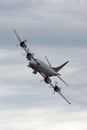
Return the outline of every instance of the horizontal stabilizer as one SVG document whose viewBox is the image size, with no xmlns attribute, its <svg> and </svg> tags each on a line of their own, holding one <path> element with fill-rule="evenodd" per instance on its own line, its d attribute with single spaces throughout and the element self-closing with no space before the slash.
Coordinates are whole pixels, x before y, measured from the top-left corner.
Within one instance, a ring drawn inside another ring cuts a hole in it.
<svg viewBox="0 0 87 130">
<path fill-rule="evenodd" d="M 53 67 L 53 69 L 57 72 L 63 68 L 69 61 L 66 61 L 66 62 L 58 67 Z"/>
</svg>

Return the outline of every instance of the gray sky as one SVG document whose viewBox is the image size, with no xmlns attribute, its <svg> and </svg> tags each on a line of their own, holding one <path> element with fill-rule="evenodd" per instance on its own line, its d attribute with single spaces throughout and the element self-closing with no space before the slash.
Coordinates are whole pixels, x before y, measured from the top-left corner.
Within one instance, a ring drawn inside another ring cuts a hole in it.
<svg viewBox="0 0 87 130">
<path fill-rule="evenodd" d="M 87 34 L 87 4 L 86 0 L 30 0 L 12 0 L 0 0 L 0 129 L 3 130 L 65 130 L 87 130 L 87 69 Z M 58 85 L 62 88 L 62 93 L 71 101 L 72 105 L 70 106 L 57 94 L 53 94 L 53 90 L 49 86 L 42 82 L 39 81 L 43 78 L 38 74 L 36 76 L 32 74 L 32 70 L 27 67 L 28 63 L 26 59 L 22 54 L 24 53 L 22 49 L 15 46 L 19 43 L 18 42 L 13 32 L 14 27 L 23 39 L 27 38 L 28 42 L 28 46 L 30 47 L 31 51 L 36 53 L 36 56 L 40 58 L 46 62 L 43 55 L 47 55 L 49 59 L 53 66 L 57 66 L 63 63 L 67 60 L 70 61 L 64 69 L 60 71 L 62 78 L 70 84 L 70 88 L 67 87 L 56 78 L 52 78 L 53 82 L 58 81 Z"/>
</svg>

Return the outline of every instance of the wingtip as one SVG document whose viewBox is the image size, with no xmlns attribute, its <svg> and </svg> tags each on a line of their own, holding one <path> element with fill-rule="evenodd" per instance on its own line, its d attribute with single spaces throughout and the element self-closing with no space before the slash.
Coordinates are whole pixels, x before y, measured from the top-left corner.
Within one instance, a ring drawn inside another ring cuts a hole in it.
<svg viewBox="0 0 87 130">
<path fill-rule="evenodd" d="M 70 60 L 66 61 L 66 64 L 70 62 L 68 61 Z"/>
<path fill-rule="evenodd" d="M 73 105 L 70 103 L 69 101 L 69 105 Z"/>
</svg>

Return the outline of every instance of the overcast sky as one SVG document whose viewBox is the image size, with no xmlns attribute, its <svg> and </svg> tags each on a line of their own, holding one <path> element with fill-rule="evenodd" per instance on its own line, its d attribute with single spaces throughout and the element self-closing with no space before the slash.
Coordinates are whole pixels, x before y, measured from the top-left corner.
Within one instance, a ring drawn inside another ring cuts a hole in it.
<svg viewBox="0 0 87 130">
<path fill-rule="evenodd" d="M 86 0 L 12 0 L 0 0 L 0 130 L 87 130 L 87 56 L 87 4 Z M 69 62 L 60 72 L 64 80 L 67 81 L 70 87 L 65 86 L 60 80 L 56 78 L 52 78 L 53 83 L 58 80 L 58 85 L 62 88 L 62 92 L 67 99 L 73 104 L 70 106 L 57 94 L 53 94 L 53 89 L 51 88 L 43 82 L 39 81 L 43 79 L 39 74 L 33 75 L 31 69 L 27 67 L 28 63 L 25 56 L 21 56 L 25 52 L 19 47 L 15 46 L 19 44 L 13 32 L 13 29 L 16 29 L 19 34 L 23 39 L 27 39 L 29 43 L 27 43 L 31 50 L 38 57 L 46 62 L 43 55 L 47 55 L 52 65 L 56 66 L 60 65 L 69 59 Z"/>
</svg>

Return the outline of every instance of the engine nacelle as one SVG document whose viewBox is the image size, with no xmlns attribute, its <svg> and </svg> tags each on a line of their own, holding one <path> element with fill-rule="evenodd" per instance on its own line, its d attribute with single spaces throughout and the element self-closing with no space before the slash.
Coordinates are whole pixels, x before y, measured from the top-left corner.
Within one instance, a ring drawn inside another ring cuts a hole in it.
<svg viewBox="0 0 87 130">
<path fill-rule="evenodd" d="M 20 44 L 21 47 L 23 48 L 27 48 L 27 45 L 25 44 L 26 40 L 24 42 L 23 40 Z"/>
<path fill-rule="evenodd" d="M 57 86 L 55 86 L 54 89 L 55 92 L 60 92 L 61 91 L 59 87 Z"/>
<path fill-rule="evenodd" d="M 44 80 L 44 82 L 48 84 L 51 83 L 51 79 L 49 77 L 45 77 Z"/>
<path fill-rule="evenodd" d="M 31 53 L 27 53 L 26 59 L 27 58 L 29 60 L 31 60 L 32 56 L 32 54 Z"/>
</svg>

